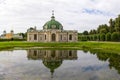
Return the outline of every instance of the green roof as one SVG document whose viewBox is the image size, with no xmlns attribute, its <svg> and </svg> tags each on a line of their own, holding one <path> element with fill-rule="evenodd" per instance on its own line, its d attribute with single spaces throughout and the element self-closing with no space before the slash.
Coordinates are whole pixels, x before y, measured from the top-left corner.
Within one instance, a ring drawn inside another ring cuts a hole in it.
<svg viewBox="0 0 120 80">
<path fill-rule="evenodd" d="M 43 29 L 56 29 L 63 30 L 63 27 L 61 23 L 57 21 L 56 21 L 54 16 L 52 16 L 50 21 L 46 22 L 43 27 Z"/>
<path fill-rule="evenodd" d="M 44 66 L 45 66 L 49 69 L 50 69 L 51 74 L 53 74 L 55 69 L 56 69 L 61 66 L 62 62 L 62 60 L 58 60 L 54 61 L 56 60 L 51 61 L 53 60 L 49 60 L 47 61 L 43 61 Z"/>
</svg>

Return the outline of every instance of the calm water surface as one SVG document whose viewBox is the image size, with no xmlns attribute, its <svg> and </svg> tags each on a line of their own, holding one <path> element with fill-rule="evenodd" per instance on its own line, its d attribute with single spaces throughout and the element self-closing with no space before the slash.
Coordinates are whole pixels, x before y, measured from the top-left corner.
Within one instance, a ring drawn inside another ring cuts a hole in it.
<svg viewBox="0 0 120 80">
<path fill-rule="evenodd" d="M 120 55 L 115 54 L 88 52 L 83 51 L 79 50 L 14 50 L 12 51 L 0 51 L 0 80 L 120 80 Z"/>
</svg>

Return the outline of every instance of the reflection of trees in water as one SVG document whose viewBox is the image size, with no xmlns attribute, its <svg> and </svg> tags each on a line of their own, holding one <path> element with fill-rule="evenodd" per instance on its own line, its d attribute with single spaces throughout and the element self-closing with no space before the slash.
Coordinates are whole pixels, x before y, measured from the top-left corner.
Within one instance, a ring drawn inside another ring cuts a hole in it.
<svg viewBox="0 0 120 80">
<path fill-rule="evenodd" d="M 38 59 L 42 60 L 43 63 L 45 67 L 48 67 L 46 68 L 50 69 L 51 75 L 52 78 L 53 76 L 54 70 L 61 66 L 61 65 L 64 59 L 65 60 L 76 60 L 77 58 L 77 50 L 28 50 L 27 53 L 27 58 L 30 60 L 40 60 Z"/>
<path fill-rule="evenodd" d="M 92 54 L 96 54 L 98 59 L 102 61 L 107 61 L 108 60 L 109 61 L 109 65 L 110 69 L 113 68 L 115 68 L 118 72 L 120 75 L 120 55 L 113 53 L 107 52 L 103 52 L 100 50 L 90 50 L 91 55 Z"/>
<path fill-rule="evenodd" d="M 113 67 L 118 70 L 119 75 L 120 73 L 120 54 L 119 56 L 117 55 L 113 55 L 115 56 L 111 56 L 109 60 L 110 64 L 109 67 L 112 68 Z"/>
</svg>

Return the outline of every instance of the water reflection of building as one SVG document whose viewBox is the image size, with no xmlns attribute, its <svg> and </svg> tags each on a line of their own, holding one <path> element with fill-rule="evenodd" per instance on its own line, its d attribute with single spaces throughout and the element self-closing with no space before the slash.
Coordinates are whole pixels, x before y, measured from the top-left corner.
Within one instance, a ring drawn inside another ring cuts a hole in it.
<svg viewBox="0 0 120 80">
<path fill-rule="evenodd" d="M 76 60 L 77 58 L 77 50 L 29 50 L 28 49 L 27 54 L 28 59 L 37 60 L 41 59 L 42 60 L 44 65 L 48 68 L 49 68 L 52 76 L 53 76 L 54 70 L 61 66 L 63 60 Z"/>
</svg>

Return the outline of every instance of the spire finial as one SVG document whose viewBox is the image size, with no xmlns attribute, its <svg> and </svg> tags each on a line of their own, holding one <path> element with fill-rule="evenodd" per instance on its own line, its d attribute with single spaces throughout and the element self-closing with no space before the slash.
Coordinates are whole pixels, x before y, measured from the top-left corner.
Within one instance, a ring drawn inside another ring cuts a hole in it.
<svg viewBox="0 0 120 80">
<path fill-rule="evenodd" d="M 51 19 L 54 20 L 55 19 L 54 14 L 54 10 L 52 10 L 52 15 Z"/>
<path fill-rule="evenodd" d="M 54 70 L 55 69 L 50 69 L 51 74 L 51 78 L 53 78 Z"/>
<path fill-rule="evenodd" d="M 54 10 L 52 10 L 52 16 L 54 16 Z"/>
</svg>

